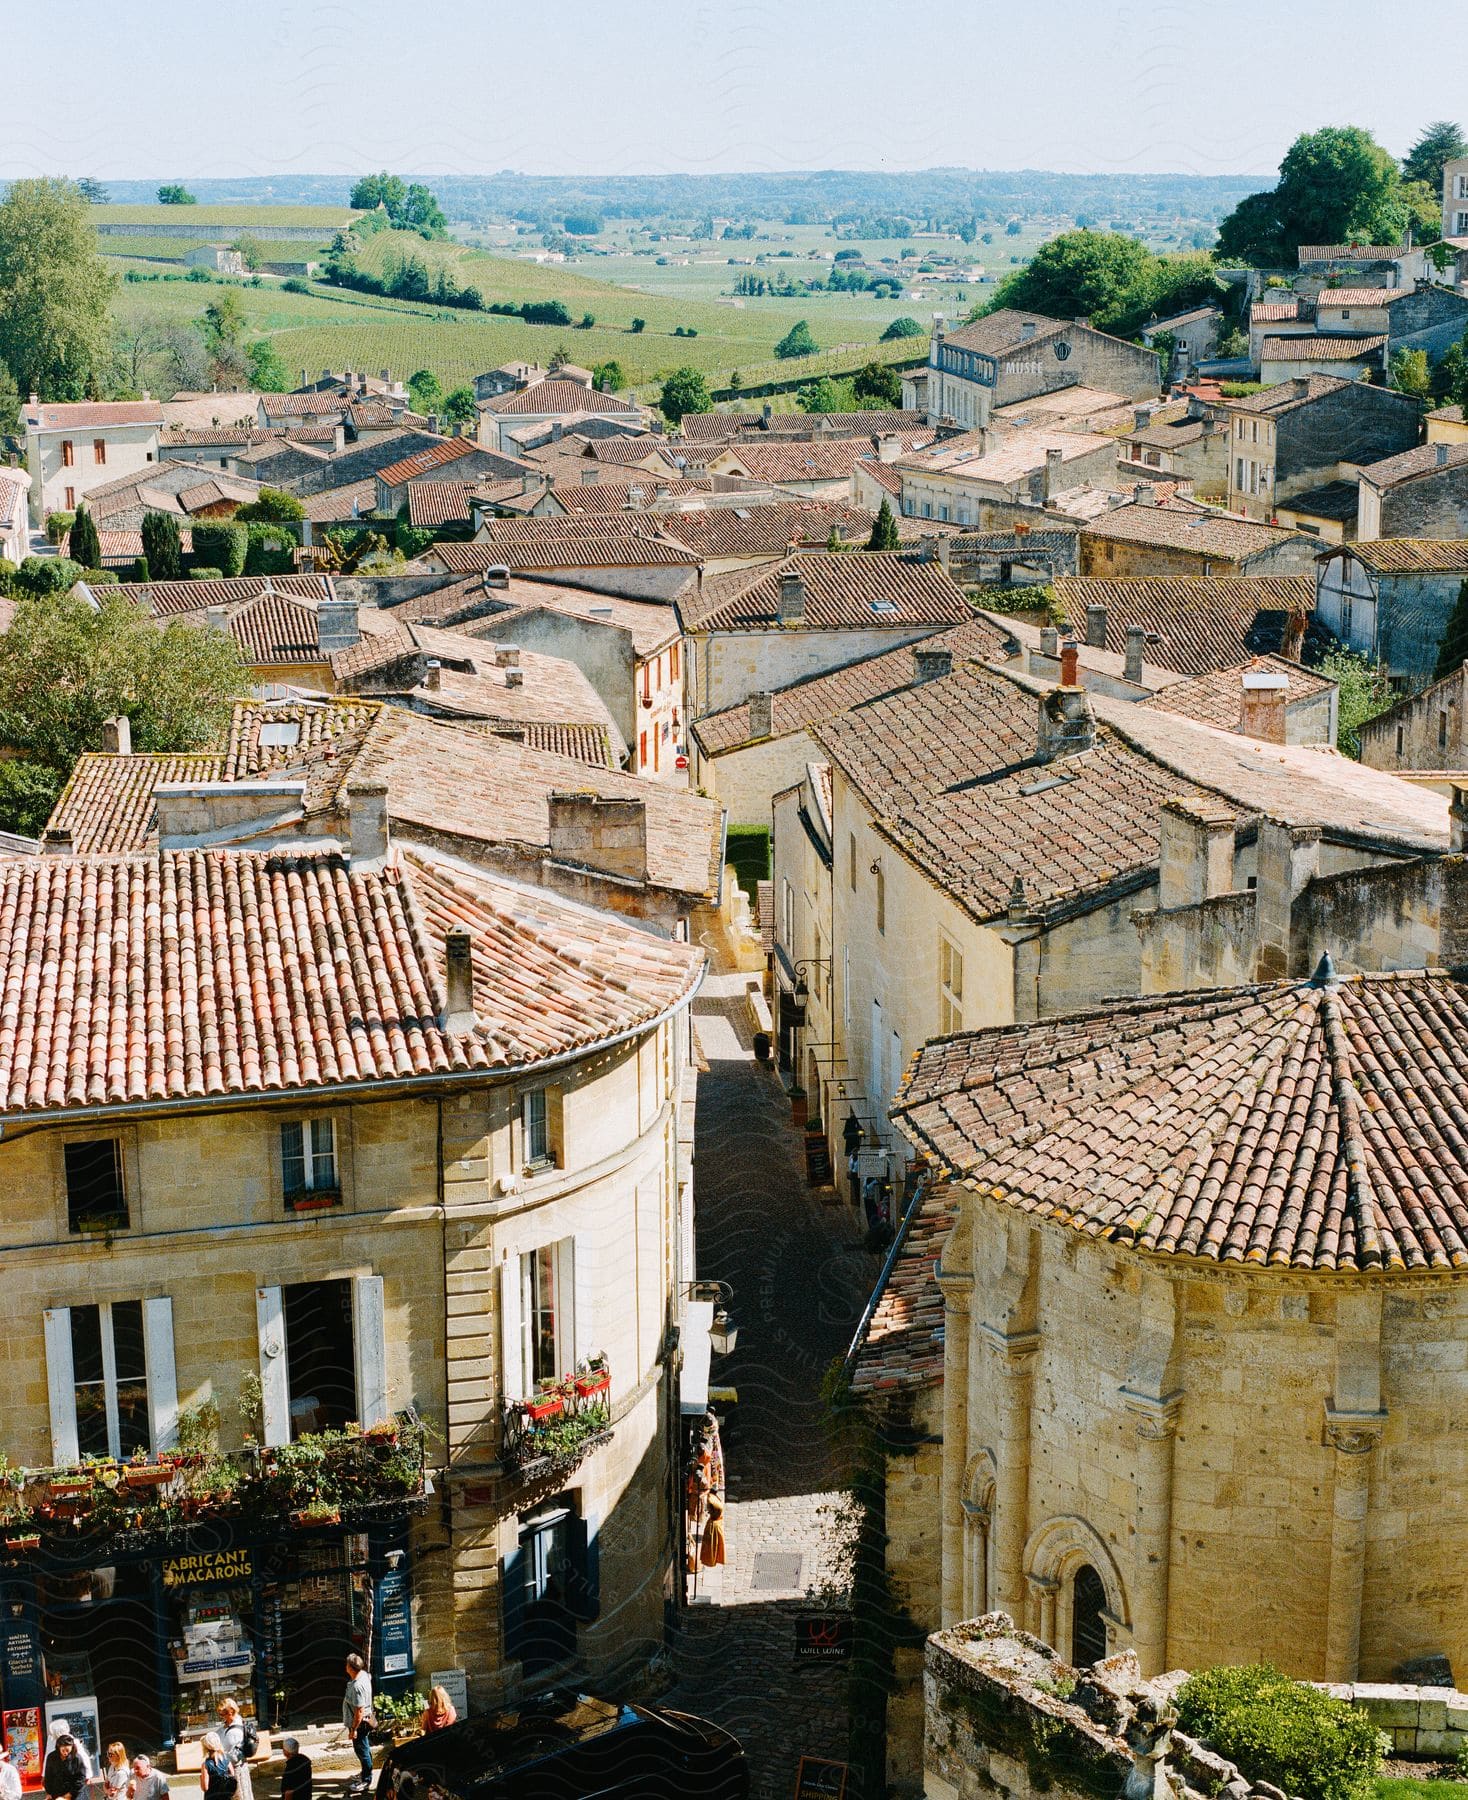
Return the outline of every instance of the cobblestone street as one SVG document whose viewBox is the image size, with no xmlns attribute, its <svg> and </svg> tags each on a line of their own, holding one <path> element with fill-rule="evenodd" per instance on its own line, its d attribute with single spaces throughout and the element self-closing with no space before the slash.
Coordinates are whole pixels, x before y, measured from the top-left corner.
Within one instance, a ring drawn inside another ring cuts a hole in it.
<svg viewBox="0 0 1468 1800">
<path fill-rule="evenodd" d="M 700 1076 L 695 1163 L 695 1204 L 698 1276 L 732 1283 L 739 1338 L 735 1353 L 714 1365 L 713 1383 L 737 1389 L 738 1403 L 720 1410 L 727 1475 L 727 1565 L 718 1572 L 699 1571 L 698 1598 L 688 1607 L 675 1649 L 677 1685 L 668 1702 L 702 1713 L 736 1732 L 751 1758 L 752 1793 L 761 1800 L 789 1800 L 801 1753 L 847 1759 L 846 1666 L 799 1664 L 794 1658 L 795 1620 L 810 1607 L 809 1594 L 839 1583 L 841 1476 L 824 1425 L 820 1389 L 827 1366 L 848 1347 L 874 1272 L 848 1210 L 806 1183 L 801 1142 L 779 1081 L 753 1060 L 742 976 L 721 971 L 715 951 L 715 967 L 694 1007 L 695 1036 L 706 1071 Z"/>
</svg>

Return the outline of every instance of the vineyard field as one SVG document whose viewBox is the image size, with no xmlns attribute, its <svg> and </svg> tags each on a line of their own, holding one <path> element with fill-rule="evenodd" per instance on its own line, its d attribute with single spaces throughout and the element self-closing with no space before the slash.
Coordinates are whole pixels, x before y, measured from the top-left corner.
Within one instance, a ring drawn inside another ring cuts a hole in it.
<svg viewBox="0 0 1468 1800">
<path fill-rule="evenodd" d="M 316 227 L 328 238 L 361 215 L 347 207 L 307 206 L 206 206 L 153 205 L 137 206 L 104 205 L 91 208 L 94 225 L 135 227 L 145 235 L 149 228 L 161 225 L 197 227 L 203 240 L 222 230 L 245 231 L 267 227 L 295 228 Z"/>
</svg>

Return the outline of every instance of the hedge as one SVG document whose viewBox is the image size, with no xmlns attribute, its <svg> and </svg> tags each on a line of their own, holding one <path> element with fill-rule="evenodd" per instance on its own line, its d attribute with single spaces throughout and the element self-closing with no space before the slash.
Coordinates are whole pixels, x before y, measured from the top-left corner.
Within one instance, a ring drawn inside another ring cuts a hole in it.
<svg viewBox="0 0 1468 1800">
<path fill-rule="evenodd" d="M 199 521 L 192 526 L 192 538 L 195 573 L 199 564 L 216 565 L 227 577 L 239 576 L 244 570 L 249 540 L 247 527 L 231 523 Z"/>
<path fill-rule="evenodd" d="M 189 571 L 190 578 L 194 580 L 217 580 L 222 578 L 223 572 L 220 568 L 196 566 Z"/>
<path fill-rule="evenodd" d="M 1371 1800 L 1381 1753 L 1378 1732 L 1368 1715 L 1316 1688 L 1294 1680 L 1268 1664 L 1208 1669 L 1191 1675 L 1177 1694 L 1179 1727 L 1237 1765 L 1250 1781 L 1267 1781 L 1304 1800 Z"/>
</svg>

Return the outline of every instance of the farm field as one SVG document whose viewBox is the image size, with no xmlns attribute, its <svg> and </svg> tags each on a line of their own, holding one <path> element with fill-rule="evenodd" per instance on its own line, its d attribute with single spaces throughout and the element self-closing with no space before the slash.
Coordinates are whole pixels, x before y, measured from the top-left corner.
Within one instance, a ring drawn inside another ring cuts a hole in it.
<svg viewBox="0 0 1468 1800">
<path fill-rule="evenodd" d="M 205 229 L 194 237 L 157 237 L 142 234 L 100 238 L 99 243 L 100 252 L 109 259 L 141 259 L 155 263 L 179 264 L 189 250 L 202 245 L 231 242 L 238 233 L 232 232 L 227 235 Z M 331 233 L 319 239 L 260 240 L 266 260 L 321 260 L 329 248 Z"/>
<path fill-rule="evenodd" d="M 196 227 L 203 238 L 222 230 L 240 231 L 268 227 L 292 228 L 315 227 L 328 238 L 360 216 L 349 207 L 248 205 L 233 206 L 105 205 L 91 208 L 94 224 L 135 227 L 142 234 L 159 225 Z"/>
</svg>

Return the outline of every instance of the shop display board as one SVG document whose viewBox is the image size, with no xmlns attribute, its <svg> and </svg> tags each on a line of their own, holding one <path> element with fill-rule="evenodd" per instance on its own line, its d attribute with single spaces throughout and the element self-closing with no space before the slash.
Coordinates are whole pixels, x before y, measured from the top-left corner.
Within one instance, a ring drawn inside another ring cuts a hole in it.
<svg viewBox="0 0 1468 1800">
<path fill-rule="evenodd" d="M 457 1717 L 462 1720 L 469 1715 L 466 1673 L 462 1668 L 431 1672 L 429 1679 L 430 1687 L 442 1687 L 455 1708 Z"/>
<path fill-rule="evenodd" d="M 46 1702 L 45 1719 L 48 1742 L 52 1724 L 57 1718 L 65 1720 L 72 1736 L 85 1748 L 93 1771 L 98 1774 L 103 1766 L 98 1704 L 96 1696 L 75 1696 Z"/>
<path fill-rule="evenodd" d="M 40 1707 L 24 1707 L 4 1711 L 1 1717 L 5 1747 L 10 1751 L 12 1767 L 20 1774 L 23 1788 L 27 1790 L 38 1789 L 42 1783 L 43 1760 L 42 1749 L 42 1713 Z"/>
<path fill-rule="evenodd" d="M 801 1756 L 797 1772 L 794 1800 L 844 1800 L 849 1772 L 849 1764 L 806 1756 Z"/>
</svg>

